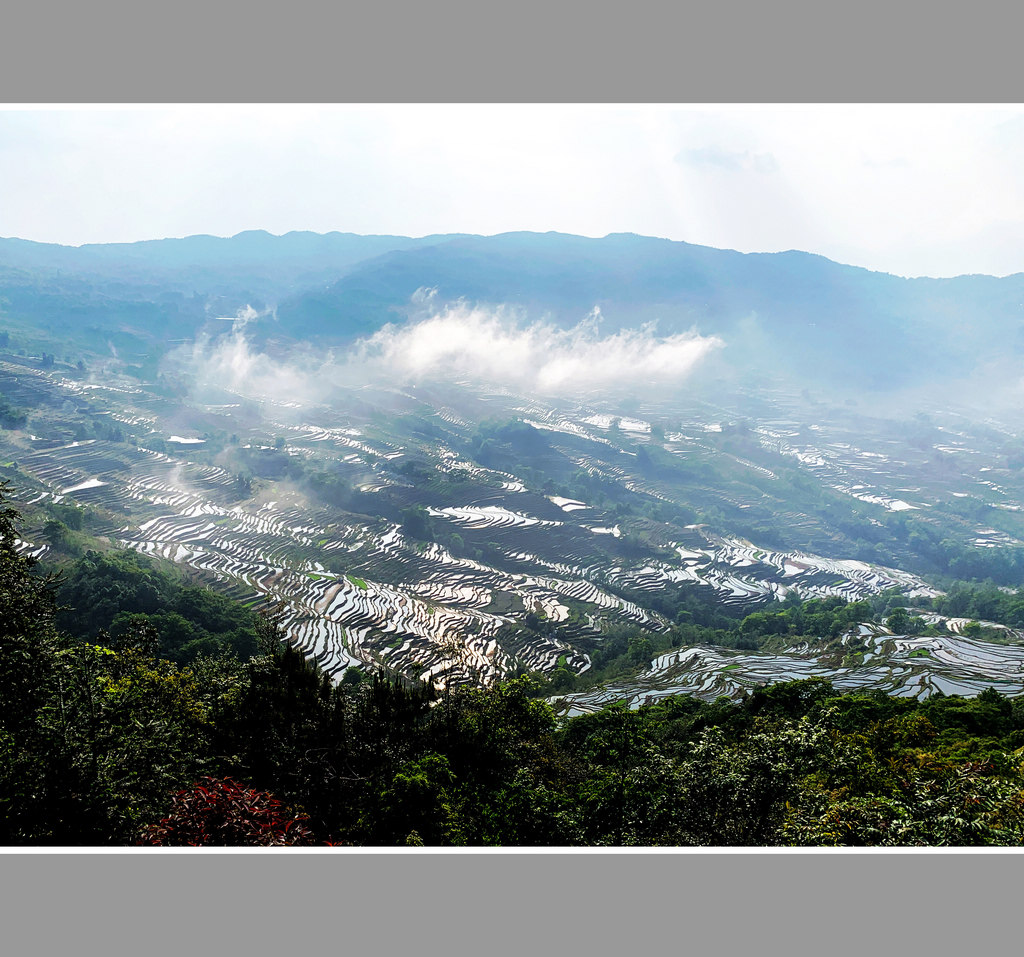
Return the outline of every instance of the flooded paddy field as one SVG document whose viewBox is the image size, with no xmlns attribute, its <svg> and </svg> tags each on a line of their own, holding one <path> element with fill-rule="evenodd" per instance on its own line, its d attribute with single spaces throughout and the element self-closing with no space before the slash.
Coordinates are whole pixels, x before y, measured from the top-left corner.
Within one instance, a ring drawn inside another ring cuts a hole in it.
<svg viewBox="0 0 1024 957">
<path fill-rule="evenodd" d="M 10 481 L 9 494 L 28 519 L 20 549 L 43 557 L 53 552 L 44 533 L 49 507 L 68 504 L 89 511 L 91 533 L 107 547 L 128 548 L 177 563 L 202 581 L 252 605 L 275 604 L 290 640 L 334 675 L 379 663 L 434 682 L 490 680 L 521 670 L 587 672 L 592 648 L 615 628 L 661 634 L 673 625 L 660 609 L 662 596 L 691 588 L 739 617 L 788 596 L 857 600 L 893 590 L 911 599 L 940 593 L 926 577 L 901 568 L 907 535 L 881 550 L 890 520 L 938 522 L 942 533 L 999 550 L 1024 538 L 1024 518 L 1014 510 L 1024 491 L 991 432 L 954 434 L 937 425 L 908 447 L 895 428 L 865 432 L 843 417 L 824 425 L 800 420 L 789 399 L 751 423 L 735 410 L 702 404 L 635 404 L 620 410 L 477 389 L 337 385 L 329 403 L 303 403 L 286 396 L 98 382 L 0 361 L 0 392 L 32 410 L 23 428 L 0 430 L 0 475 Z M 1012 646 L 996 652 L 961 635 L 954 624 L 937 645 L 880 633 L 862 636 L 873 648 L 848 666 L 806 648 L 771 656 L 692 648 L 663 656 L 629 685 L 581 696 L 570 706 L 583 710 L 610 693 L 636 700 L 677 688 L 717 697 L 766 681 L 824 673 L 841 687 L 878 686 L 906 695 L 993 686 L 1019 694 L 1020 663 Z"/>
<path fill-rule="evenodd" d="M 737 698 L 767 684 L 807 678 L 826 678 L 840 691 L 876 689 L 891 695 L 922 698 L 938 692 L 947 695 L 974 696 L 991 687 L 1008 696 L 1024 694 L 1024 642 L 1010 646 L 952 636 L 916 637 L 893 635 L 876 625 L 863 625 L 845 637 L 842 650 L 827 650 L 805 643 L 776 654 L 748 653 L 707 646 L 691 647 L 659 656 L 650 667 L 628 681 L 552 700 L 557 710 L 568 717 L 594 711 L 613 701 L 625 701 L 632 709 L 671 695 L 686 694 L 712 701 L 720 697 Z"/>
</svg>

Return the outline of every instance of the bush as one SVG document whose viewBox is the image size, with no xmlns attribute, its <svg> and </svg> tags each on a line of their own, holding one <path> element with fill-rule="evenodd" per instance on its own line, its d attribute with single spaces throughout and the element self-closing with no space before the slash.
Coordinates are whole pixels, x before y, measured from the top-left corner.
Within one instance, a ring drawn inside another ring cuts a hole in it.
<svg viewBox="0 0 1024 957">
<path fill-rule="evenodd" d="M 175 793 L 171 813 L 157 824 L 144 829 L 138 844 L 153 846 L 295 846 L 312 844 L 312 835 L 305 823 L 308 817 L 289 808 L 269 793 L 245 787 L 230 778 L 218 779 L 206 776 L 190 788 Z"/>
</svg>

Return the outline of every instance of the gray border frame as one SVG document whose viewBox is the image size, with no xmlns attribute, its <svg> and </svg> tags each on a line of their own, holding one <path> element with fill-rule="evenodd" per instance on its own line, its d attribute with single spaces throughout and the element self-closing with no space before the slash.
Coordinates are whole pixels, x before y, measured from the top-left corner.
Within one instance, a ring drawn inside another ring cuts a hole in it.
<svg viewBox="0 0 1024 957">
<path fill-rule="evenodd" d="M 65 953 L 99 947 L 106 953 L 237 952 L 295 953 L 326 946 L 343 952 L 368 945 L 376 953 L 442 949 L 453 953 L 708 950 L 834 954 L 878 944 L 888 950 L 969 952 L 1010 939 L 1017 852 L 619 852 L 352 853 L 339 849 L 316 853 L 5 852 L 4 934 L 19 954 Z M 67 8 L 47 2 L 7 10 L 0 36 L 0 92 L 7 103 L 238 102 L 747 102 L 1008 102 L 1019 57 L 1016 32 L 1006 28 L 1006 7 L 989 2 L 951 11 L 921 4 L 721 3 L 700 8 L 649 3 L 607 6 L 559 3 L 324 6 L 306 1 L 268 8 L 215 2 L 153 6 L 107 1 Z"/>
<path fill-rule="evenodd" d="M 306 0 L 274 6 L 192 0 L 146 8 L 126 0 L 107 0 L 67 7 L 45 0 L 6 10 L 0 38 L 0 95 L 7 103 L 236 102 L 750 102 L 1005 102 L 1018 88 L 1019 39 L 1008 23 L 1007 5 L 988 0 L 955 9 L 905 3 L 829 4 L 799 0 L 755 4 L 726 0 L 700 6 L 644 1 L 614 6 L 532 0 L 511 4 L 452 2 L 414 5 L 388 0 L 372 5 L 327 5 Z"/>
</svg>

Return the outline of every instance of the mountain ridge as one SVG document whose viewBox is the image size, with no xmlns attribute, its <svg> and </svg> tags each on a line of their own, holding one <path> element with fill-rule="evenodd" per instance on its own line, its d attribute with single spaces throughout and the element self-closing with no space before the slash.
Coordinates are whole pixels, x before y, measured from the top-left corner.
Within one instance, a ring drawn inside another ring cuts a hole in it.
<svg viewBox="0 0 1024 957">
<path fill-rule="evenodd" d="M 0 317 L 45 325 L 56 333 L 69 316 L 88 328 L 123 330 L 154 343 L 194 336 L 209 318 L 238 314 L 248 306 L 267 317 L 250 330 L 261 344 L 308 341 L 319 348 L 344 347 L 387 326 L 425 315 L 416 293 L 431 289 L 430 311 L 454 305 L 511 311 L 523 320 L 570 328 L 592 316 L 603 335 L 654 327 L 662 337 L 692 331 L 724 339 L 736 369 L 880 389 L 986 370 L 988 378 L 1010 375 L 1007 360 L 1024 353 L 1024 275 L 907 278 L 840 263 L 811 252 L 748 253 L 629 233 L 611 233 L 601 239 L 558 232 L 514 231 L 492 235 L 434 234 L 419 238 L 334 232 L 291 231 L 278 237 L 263 230 L 247 230 L 229 238 L 205 236 L 71 247 L 0 238 Z"/>
</svg>

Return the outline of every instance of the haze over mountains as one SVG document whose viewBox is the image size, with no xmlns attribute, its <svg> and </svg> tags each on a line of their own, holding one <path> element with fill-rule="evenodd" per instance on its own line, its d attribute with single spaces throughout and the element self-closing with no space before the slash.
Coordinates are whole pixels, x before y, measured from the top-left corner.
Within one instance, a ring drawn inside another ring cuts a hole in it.
<svg viewBox="0 0 1024 957">
<path fill-rule="evenodd" d="M 18 548 L 60 562 L 119 548 L 156 557 L 248 604 L 280 602 L 289 641 L 337 677 L 350 668 L 386 666 L 410 679 L 488 681 L 525 669 L 558 674 L 562 691 L 653 660 L 627 644 L 645 635 L 656 649 L 727 645 L 731 663 L 693 652 L 575 705 L 581 709 L 626 690 L 634 700 L 684 687 L 734 694 L 769 675 L 810 669 L 838 682 L 914 695 L 959 688 L 975 694 L 992 681 L 1015 695 L 1024 685 L 1024 657 L 982 652 L 952 638 L 976 616 L 996 638 L 1017 642 L 1024 619 L 942 597 L 952 581 L 1017 585 L 1024 562 L 1024 427 L 1020 413 L 1023 276 L 906 279 L 843 265 L 809 253 L 745 254 L 632 235 L 591 239 L 554 233 L 404 237 L 250 232 L 228 239 L 208 237 L 74 248 L 0 240 L 0 475 L 27 518 Z M 789 634 L 738 632 L 747 616 L 797 599 L 850 601 L 859 631 L 816 634 L 802 645 Z M 912 603 L 928 648 L 903 643 L 876 618 L 894 602 Z"/>
<path fill-rule="evenodd" d="M 339 347 L 452 304 L 504 312 L 521 324 L 541 322 L 567 330 L 588 319 L 601 335 L 642 328 L 659 338 L 689 332 L 723 341 L 714 369 L 716 376 L 769 373 L 855 395 L 982 375 L 989 385 L 1007 382 L 1024 348 L 1024 273 L 1002 278 L 972 275 L 948 279 L 908 279 L 840 264 L 805 252 L 748 254 L 623 233 L 594 239 L 555 233 L 510 233 L 493 236 L 444 235 L 419 238 L 292 232 L 279 237 L 253 230 L 228 239 L 204 236 L 121 244 L 70 247 L 0 239 L 0 289 L 5 317 L 56 326 L 70 321 L 101 336 L 109 331 L 154 341 L 191 337 L 209 318 L 233 315 L 248 306 L 265 316 L 248 330 L 256 342 L 304 341 Z"/>
</svg>

